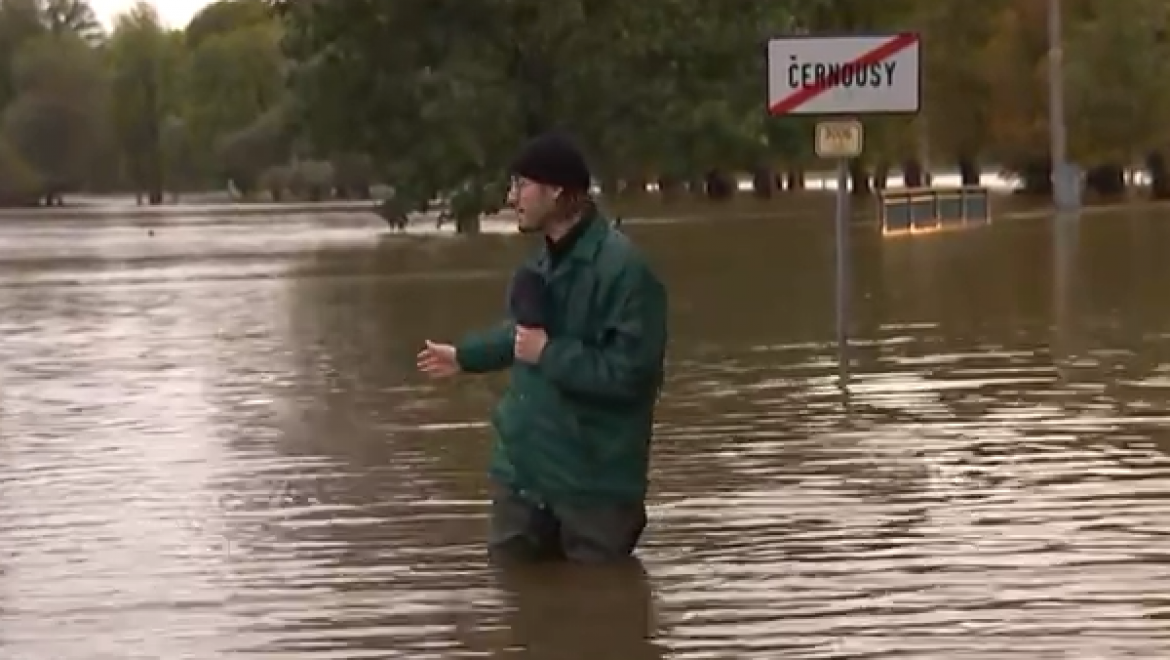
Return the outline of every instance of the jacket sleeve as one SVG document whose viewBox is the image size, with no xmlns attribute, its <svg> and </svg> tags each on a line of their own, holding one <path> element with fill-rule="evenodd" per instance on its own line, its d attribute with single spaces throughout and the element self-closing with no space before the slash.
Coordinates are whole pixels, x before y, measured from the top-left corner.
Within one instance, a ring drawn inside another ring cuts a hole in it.
<svg viewBox="0 0 1170 660">
<path fill-rule="evenodd" d="M 548 379 L 568 394 L 618 402 L 636 402 L 656 395 L 661 383 L 667 339 L 667 298 L 665 289 L 644 263 L 628 265 L 616 278 L 609 298 L 604 305 L 607 311 L 599 342 L 586 343 L 574 338 L 551 338 L 540 356 L 539 368 Z"/>
<path fill-rule="evenodd" d="M 514 324 L 509 320 L 484 331 L 466 336 L 456 346 L 456 358 L 461 369 L 468 373 L 485 373 L 506 369 L 512 365 L 514 354 Z"/>
</svg>

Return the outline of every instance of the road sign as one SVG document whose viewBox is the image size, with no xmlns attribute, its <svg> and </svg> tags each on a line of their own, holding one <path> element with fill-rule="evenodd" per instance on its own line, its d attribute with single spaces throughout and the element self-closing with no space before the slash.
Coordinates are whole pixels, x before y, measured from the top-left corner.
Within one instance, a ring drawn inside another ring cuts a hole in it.
<svg viewBox="0 0 1170 660">
<path fill-rule="evenodd" d="M 819 122 L 816 127 L 815 151 L 820 158 L 830 158 L 845 159 L 859 157 L 863 150 L 863 127 L 860 121 L 829 121 Z"/>
<path fill-rule="evenodd" d="M 768 109 L 773 115 L 806 114 L 918 113 L 920 106 L 921 71 L 919 34 L 899 33 L 887 35 L 845 36 L 822 37 L 814 36 L 789 37 L 770 40 L 768 46 Z"/>
</svg>

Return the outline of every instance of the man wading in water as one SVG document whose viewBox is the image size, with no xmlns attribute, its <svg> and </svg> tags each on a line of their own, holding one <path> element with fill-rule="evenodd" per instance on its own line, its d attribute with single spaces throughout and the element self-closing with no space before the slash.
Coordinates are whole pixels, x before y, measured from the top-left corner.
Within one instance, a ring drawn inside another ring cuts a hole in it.
<svg viewBox="0 0 1170 660">
<path fill-rule="evenodd" d="M 663 378 L 667 330 L 666 290 L 638 249 L 603 216 L 589 195 L 591 177 L 583 156 L 569 139 L 556 133 L 538 137 L 527 145 L 512 166 L 513 181 L 507 201 L 517 212 L 520 231 L 545 235 L 540 250 L 518 270 L 509 288 L 508 320 L 493 329 L 471 335 L 455 345 L 428 342 L 418 356 L 418 369 L 434 378 L 511 369 L 510 386 L 491 417 L 495 435 L 490 470 L 493 484 L 489 549 L 494 559 L 560 559 L 596 563 L 630 557 L 646 525 L 645 499 L 654 412 Z"/>
</svg>

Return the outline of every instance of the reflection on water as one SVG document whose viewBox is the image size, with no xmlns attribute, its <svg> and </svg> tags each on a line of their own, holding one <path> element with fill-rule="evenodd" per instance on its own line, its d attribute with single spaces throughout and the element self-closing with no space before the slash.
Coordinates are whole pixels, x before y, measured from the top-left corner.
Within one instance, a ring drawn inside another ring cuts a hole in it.
<svg viewBox="0 0 1170 660">
<path fill-rule="evenodd" d="M 413 355 L 423 337 L 446 338 L 493 318 L 522 238 L 426 239 L 381 235 L 370 223 L 273 219 L 230 226 L 192 219 L 151 234 L 131 223 L 94 225 L 0 226 L 0 656 L 17 660 L 124 658 L 881 658 L 918 659 L 1165 658 L 1170 650 L 1168 391 L 1170 384 L 1170 265 L 1163 257 L 1170 217 L 1120 216 L 1082 219 L 1061 243 L 1047 221 L 1004 223 L 983 231 L 883 242 L 859 231 L 854 242 L 853 382 L 845 398 L 836 385 L 831 224 L 756 221 L 633 226 L 672 286 L 675 341 L 657 441 L 652 521 L 639 567 L 596 573 L 550 566 L 498 576 L 484 562 L 486 413 L 503 386 L 498 377 L 435 385 L 413 374 Z"/>
</svg>

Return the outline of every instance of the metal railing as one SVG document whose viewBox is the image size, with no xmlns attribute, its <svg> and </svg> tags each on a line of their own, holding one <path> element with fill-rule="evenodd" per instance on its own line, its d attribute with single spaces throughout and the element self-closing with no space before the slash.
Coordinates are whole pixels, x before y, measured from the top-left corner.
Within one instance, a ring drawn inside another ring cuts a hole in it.
<svg viewBox="0 0 1170 660">
<path fill-rule="evenodd" d="M 984 187 L 973 186 L 969 187 L 888 189 L 878 192 L 878 214 L 882 235 L 895 235 L 921 233 L 985 226 L 991 223 L 991 207 L 989 190 Z"/>
</svg>

